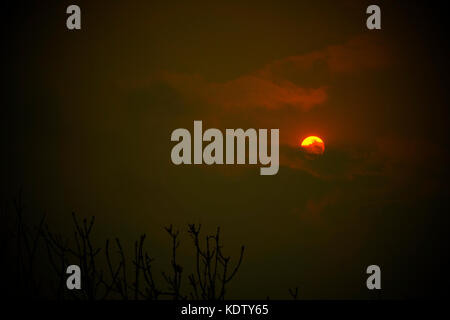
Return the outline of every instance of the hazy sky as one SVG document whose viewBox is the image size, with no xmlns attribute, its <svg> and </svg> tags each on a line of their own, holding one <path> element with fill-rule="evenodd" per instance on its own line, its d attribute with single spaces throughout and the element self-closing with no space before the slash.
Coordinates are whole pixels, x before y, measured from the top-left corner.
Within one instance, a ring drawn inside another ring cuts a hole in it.
<svg viewBox="0 0 450 320">
<path fill-rule="evenodd" d="M 147 231 L 156 255 L 163 257 L 169 244 L 162 228 L 169 223 L 185 229 L 186 223 L 201 222 L 207 229 L 222 228 L 226 252 L 237 254 L 241 243 L 247 246 L 244 263 L 230 294 L 238 298 L 288 298 L 288 288 L 298 286 L 302 298 L 362 298 L 370 296 L 365 286 L 365 268 L 372 263 L 382 267 L 384 297 L 425 296 L 445 272 L 443 261 L 448 252 L 445 233 L 448 226 L 448 153 L 447 130 L 448 113 L 445 77 L 448 71 L 446 35 L 440 30 L 438 11 L 404 1 L 388 4 L 378 1 L 382 11 L 382 30 L 368 31 L 365 25 L 367 1 L 315 1 L 185 2 L 119 1 L 79 2 L 82 12 L 82 29 L 76 32 L 65 29 L 65 3 L 25 5 L 21 11 L 12 13 L 6 39 L 5 87 L 3 128 L 5 159 L 3 189 L 7 197 L 22 185 L 32 208 L 46 212 L 63 231 L 71 210 L 83 216 L 95 215 L 101 235 L 134 238 Z M 280 128 L 280 170 L 276 176 L 259 176 L 259 166 L 175 166 L 170 162 L 171 132 L 180 126 L 193 131 L 193 120 L 202 120 L 204 128 Z M 304 158 L 297 145 L 308 135 L 318 135 L 325 141 L 325 155 L 314 160 Z M 180 249 L 187 256 L 188 236 Z"/>
</svg>

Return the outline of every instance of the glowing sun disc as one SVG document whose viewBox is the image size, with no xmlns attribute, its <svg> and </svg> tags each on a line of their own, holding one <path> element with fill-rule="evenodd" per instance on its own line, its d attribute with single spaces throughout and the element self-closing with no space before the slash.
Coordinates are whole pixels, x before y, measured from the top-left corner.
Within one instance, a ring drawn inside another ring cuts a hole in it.
<svg viewBox="0 0 450 320">
<path fill-rule="evenodd" d="M 306 153 L 320 155 L 318 154 L 323 154 L 325 149 L 324 143 L 322 139 L 316 136 L 309 136 L 302 141 L 301 146 Z"/>
</svg>

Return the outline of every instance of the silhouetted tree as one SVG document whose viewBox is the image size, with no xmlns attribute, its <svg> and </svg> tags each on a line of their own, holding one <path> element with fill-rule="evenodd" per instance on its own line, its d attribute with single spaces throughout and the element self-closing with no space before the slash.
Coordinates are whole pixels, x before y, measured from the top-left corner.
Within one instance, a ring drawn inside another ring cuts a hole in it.
<svg viewBox="0 0 450 320">
<path fill-rule="evenodd" d="M 3 258 L 2 268 L 8 265 L 7 271 L 16 279 L 15 287 L 18 295 L 27 295 L 33 297 L 42 297 L 43 280 L 39 275 L 45 274 L 46 288 L 52 283 L 52 291 L 44 293 L 46 297 L 63 300 L 68 299 L 93 300 L 102 299 L 146 299 L 150 300 L 167 299 L 181 300 L 190 299 L 212 300 L 225 299 L 227 285 L 234 278 L 242 263 L 244 252 L 242 245 L 239 257 L 235 265 L 231 268 L 231 257 L 223 255 L 223 246 L 220 242 L 220 228 L 212 235 L 206 235 L 202 244 L 200 232 L 201 225 L 189 224 L 187 230 L 192 239 L 195 252 L 195 271 L 187 277 L 189 287 L 182 288 L 184 272 L 177 258 L 177 250 L 180 245 L 180 232 L 171 225 L 165 228 L 171 242 L 171 251 L 170 272 L 161 272 L 160 284 L 157 283 L 153 265 L 154 260 L 145 249 L 146 234 L 141 235 L 134 243 L 134 252 L 132 257 L 127 257 L 121 242 L 117 237 L 113 243 L 107 238 L 103 247 L 95 246 L 92 235 L 94 228 L 95 217 L 79 221 L 74 213 L 72 213 L 73 232 L 71 237 L 53 233 L 43 217 L 37 227 L 29 227 L 24 219 L 21 193 L 13 200 L 15 214 L 12 218 L 6 205 L 1 211 L 3 225 L 1 253 Z M 82 285 L 81 290 L 66 290 L 66 269 L 71 263 L 81 267 Z M 37 268 L 36 258 L 38 254 L 41 267 Z M 47 272 L 47 267 L 53 268 L 53 273 Z"/>
</svg>

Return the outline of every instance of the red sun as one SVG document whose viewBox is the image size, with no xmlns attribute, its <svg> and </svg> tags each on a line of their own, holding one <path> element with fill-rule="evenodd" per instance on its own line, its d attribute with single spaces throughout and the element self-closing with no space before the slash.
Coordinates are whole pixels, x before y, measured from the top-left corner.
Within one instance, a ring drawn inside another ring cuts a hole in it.
<svg viewBox="0 0 450 320">
<path fill-rule="evenodd" d="M 304 151 L 305 152 L 309 154 L 316 155 L 320 155 L 324 153 L 325 147 L 324 143 L 322 139 L 316 136 L 309 136 L 302 141 L 301 146 Z"/>
</svg>

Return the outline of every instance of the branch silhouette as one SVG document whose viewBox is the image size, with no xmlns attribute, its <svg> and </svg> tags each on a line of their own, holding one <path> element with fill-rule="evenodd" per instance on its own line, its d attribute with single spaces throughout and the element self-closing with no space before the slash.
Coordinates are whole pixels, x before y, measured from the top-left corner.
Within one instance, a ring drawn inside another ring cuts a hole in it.
<svg viewBox="0 0 450 320">
<path fill-rule="evenodd" d="M 201 225 L 189 224 L 186 229 L 192 240 L 195 259 L 193 272 L 185 279 L 186 273 L 178 258 L 178 252 L 181 242 L 181 232 L 171 225 L 164 228 L 170 238 L 170 269 L 155 273 L 154 260 L 145 247 L 146 234 L 142 234 L 134 243 L 133 255 L 128 255 L 121 241 L 116 237 L 113 242 L 107 239 L 102 246 L 96 246 L 97 241 L 93 240 L 95 217 L 81 220 L 72 212 L 72 232 L 65 236 L 53 232 L 43 216 L 36 227 L 30 227 L 25 220 L 21 191 L 12 202 L 15 215 L 10 215 L 6 204 L 1 211 L 3 225 L 1 254 L 4 262 L 9 261 L 8 269 L 9 275 L 13 271 L 15 282 L 16 294 L 21 297 L 25 293 L 31 297 L 46 297 L 51 299 L 100 300 L 111 299 L 158 300 L 162 299 L 185 300 L 189 299 L 204 300 L 224 300 L 228 291 L 228 285 L 235 277 L 242 263 L 244 255 L 244 246 L 242 246 L 238 257 L 232 266 L 231 257 L 224 254 L 220 236 L 220 228 L 212 235 L 201 235 Z M 73 263 L 81 267 L 81 290 L 70 290 L 66 288 L 66 268 Z M 39 257 L 39 269 L 35 257 Z M 54 271 L 48 273 L 48 268 Z M 187 279 L 187 285 L 182 285 Z"/>
</svg>

